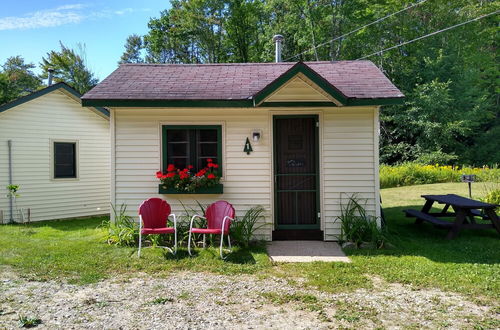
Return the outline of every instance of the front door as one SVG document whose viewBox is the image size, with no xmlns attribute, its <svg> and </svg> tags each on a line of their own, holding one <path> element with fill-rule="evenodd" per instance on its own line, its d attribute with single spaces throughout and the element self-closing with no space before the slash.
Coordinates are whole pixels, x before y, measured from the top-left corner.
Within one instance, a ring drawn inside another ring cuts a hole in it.
<svg viewBox="0 0 500 330">
<path fill-rule="evenodd" d="M 274 182 L 275 204 L 275 231 L 272 239 L 323 239 L 320 230 L 319 196 L 318 145 L 318 117 L 314 115 L 297 115 L 295 116 L 274 116 Z"/>
</svg>

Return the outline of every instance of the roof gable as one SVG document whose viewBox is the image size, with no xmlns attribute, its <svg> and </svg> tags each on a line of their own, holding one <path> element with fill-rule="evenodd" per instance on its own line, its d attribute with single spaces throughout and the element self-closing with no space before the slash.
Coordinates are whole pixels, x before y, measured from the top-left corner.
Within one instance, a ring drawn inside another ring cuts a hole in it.
<svg viewBox="0 0 500 330">
<path fill-rule="evenodd" d="M 312 82 L 308 81 L 308 79 L 302 75 L 298 74 L 290 79 L 290 80 L 262 101 L 264 102 L 325 102 L 332 101 L 331 97 Z"/>
<path fill-rule="evenodd" d="M 57 83 L 16 99 L 0 106 L 0 113 L 8 110 L 32 100 L 50 93 L 57 90 L 61 90 L 65 94 L 77 102 L 80 102 L 81 98 L 81 94 L 67 84 L 63 82 Z M 109 119 L 109 111 L 101 107 L 94 107 L 95 111 L 101 116 Z"/>
<path fill-rule="evenodd" d="M 347 100 L 346 96 L 344 95 L 327 81 L 304 63 L 299 62 L 268 85 L 254 96 L 255 104 L 259 105 L 265 101 L 272 101 L 272 97 L 279 93 L 283 96 L 289 95 L 288 101 L 285 97 L 279 101 L 284 102 L 313 101 L 333 102 L 332 106 L 345 104 Z M 293 89 L 294 87 L 289 85 L 294 82 L 307 90 L 306 94 L 313 98 L 313 100 L 304 100 L 294 99 L 296 94 L 292 90 L 290 94 L 286 93 L 286 89 Z"/>
</svg>

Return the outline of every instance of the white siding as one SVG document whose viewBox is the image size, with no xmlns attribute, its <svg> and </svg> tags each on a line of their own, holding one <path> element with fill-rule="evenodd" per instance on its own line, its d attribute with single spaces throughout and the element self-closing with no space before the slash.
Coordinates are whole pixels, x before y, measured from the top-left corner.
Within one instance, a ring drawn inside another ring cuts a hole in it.
<svg viewBox="0 0 500 330">
<path fill-rule="evenodd" d="M 113 109 L 115 148 L 115 196 L 113 201 L 116 205 L 125 204 L 130 215 L 136 216 L 139 204 L 147 198 L 156 196 L 165 198 L 173 207 L 173 211 L 178 214 L 184 213 L 181 203 L 196 208 L 196 201 L 206 204 L 222 198 L 232 203 L 240 216 L 251 206 L 262 205 L 266 210 L 266 226 L 259 231 L 259 237 L 266 239 L 271 239 L 273 204 L 272 171 L 272 116 L 280 114 L 314 113 L 320 116 L 321 190 L 322 226 L 327 240 L 335 240 L 339 232 L 339 225 L 333 221 L 340 213 L 340 197 L 345 198 L 353 193 L 366 200 L 366 209 L 374 215 L 378 204 L 375 173 L 378 169 L 375 160 L 375 151 L 379 147 L 374 145 L 375 107 L 358 108 L 350 107 L 299 111 L 295 109 L 280 110 L 259 108 L 211 109 L 207 108 L 197 109 Z M 158 195 L 158 181 L 153 174 L 161 168 L 161 132 L 160 128 L 162 124 L 223 124 L 223 133 L 224 195 Z M 263 133 L 259 144 L 252 144 L 254 152 L 249 155 L 243 152 L 244 142 L 253 129 L 261 129 Z"/>
<path fill-rule="evenodd" d="M 0 208 L 3 212 L 5 222 L 9 217 L 9 203 L 5 188 L 8 183 L 8 152 L 7 141 L 12 139 L 13 171 L 13 183 L 20 185 L 20 197 L 17 202 L 19 208 L 31 208 L 31 221 L 78 217 L 109 213 L 110 179 L 110 154 L 109 121 L 88 108 L 84 108 L 73 98 L 57 90 L 0 113 Z M 52 141 L 78 141 L 78 166 L 79 177 L 75 179 L 52 179 L 51 163 L 53 159 L 51 145 Z"/>
</svg>

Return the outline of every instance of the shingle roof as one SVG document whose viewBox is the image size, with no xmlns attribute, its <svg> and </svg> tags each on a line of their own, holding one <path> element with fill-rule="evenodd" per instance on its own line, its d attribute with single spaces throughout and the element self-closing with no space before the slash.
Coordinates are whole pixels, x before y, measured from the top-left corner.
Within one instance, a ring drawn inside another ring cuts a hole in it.
<svg viewBox="0 0 500 330">
<path fill-rule="evenodd" d="M 335 62 L 317 62 L 293 63 L 289 62 L 275 63 L 238 63 L 216 64 L 123 64 L 94 88 L 82 97 L 82 101 L 93 100 L 215 100 L 221 101 L 234 100 L 247 100 L 252 98 L 288 71 L 298 65 L 314 72 L 337 90 L 347 99 L 363 99 L 400 98 L 404 96 L 376 66 L 371 61 L 337 61 Z"/>
</svg>

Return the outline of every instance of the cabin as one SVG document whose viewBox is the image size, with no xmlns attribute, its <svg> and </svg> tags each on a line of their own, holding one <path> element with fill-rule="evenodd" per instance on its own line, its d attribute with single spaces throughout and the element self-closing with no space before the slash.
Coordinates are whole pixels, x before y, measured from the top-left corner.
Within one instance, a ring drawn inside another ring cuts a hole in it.
<svg viewBox="0 0 500 330">
<path fill-rule="evenodd" d="M 197 203 L 208 204 L 217 200 L 226 200 L 233 204 L 239 217 L 253 206 L 260 205 L 265 209 L 265 216 L 256 235 L 264 240 L 304 239 L 337 240 L 341 224 L 336 220 L 346 199 L 354 194 L 361 198 L 369 215 L 380 217 L 378 140 L 379 136 L 379 111 L 381 106 L 402 103 L 403 95 L 371 61 L 337 61 L 333 62 L 305 62 L 198 64 L 123 64 L 82 98 L 83 107 L 105 107 L 110 110 L 111 150 L 111 203 L 116 206 L 125 205 L 130 215 L 136 217 L 139 204 L 149 197 L 161 197 L 168 201 L 177 215 L 185 214 L 184 207 L 198 208 Z M 198 173 L 209 161 L 216 162 L 221 180 L 218 185 L 189 192 L 162 185 L 154 174 L 158 171 L 169 172 L 169 166 Z"/>
<path fill-rule="evenodd" d="M 4 223 L 34 221 L 92 216 L 109 213 L 110 183 L 110 154 L 109 111 L 99 107 L 82 107 L 79 93 L 65 83 L 57 83 L 0 106 L 0 221 Z M 6 187 L 10 184 L 19 185 L 18 198 L 9 198 Z"/>
</svg>

